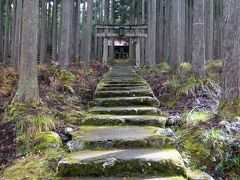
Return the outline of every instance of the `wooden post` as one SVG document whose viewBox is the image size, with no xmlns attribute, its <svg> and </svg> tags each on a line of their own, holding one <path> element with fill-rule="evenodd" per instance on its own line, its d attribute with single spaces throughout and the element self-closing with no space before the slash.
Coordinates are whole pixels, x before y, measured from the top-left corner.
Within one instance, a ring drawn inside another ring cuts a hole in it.
<svg viewBox="0 0 240 180">
<path fill-rule="evenodd" d="M 140 42 L 140 38 L 137 38 L 136 49 L 136 66 L 139 67 L 140 67 L 141 63 L 141 53 Z"/>
<path fill-rule="evenodd" d="M 107 37 L 108 33 L 108 29 L 105 29 L 105 35 L 103 45 L 104 46 L 103 49 L 103 64 L 107 65 L 108 61 L 108 38 Z"/>
</svg>

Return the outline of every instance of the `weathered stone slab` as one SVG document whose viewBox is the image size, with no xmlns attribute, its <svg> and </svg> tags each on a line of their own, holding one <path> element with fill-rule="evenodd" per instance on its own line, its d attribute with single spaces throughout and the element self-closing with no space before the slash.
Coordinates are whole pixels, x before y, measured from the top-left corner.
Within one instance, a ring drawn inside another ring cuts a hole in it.
<svg viewBox="0 0 240 180">
<path fill-rule="evenodd" d="M 185 180 L 187 179 L 181 176 L 176 177 L 176 176 L 174 177 L 147 177 L 144 178 L 140 177 L 133 177 L 129 178 L 123 177 L 125 178 L 115 177 L 106 178 L 100 177 L 102 178 L 85 177 L 78 178 L 76 177 L 77 178 L 71 177 L 73 178 L 66 178 L 66 177 L 63 179 L 68 180 Z"/>
<path fill-rule="evenodd" d="M 98 127 L 89 126 L 83 127 L 82 125 L 78 131 L 73 134 L 73 140 L 68 143 L 71 151 L 78 151 L 84 149 L 103 148 L 107 149 L 118 148 L 122 149 L 129 148 L 127 149 L 142 148 L 150 147 L 165 148 L 174 147 L 175 139 L 173 134 L 167 134 L 165 129 L 153 127 L 126 127 L 128 126 L 122 127 L 118 126 Z"/>
<path fill-rule="evenodd" d="M 144 96 L 142 97 L 121 97 L 105 98 L 101 98 L 95 99 L 93 103 L 91 104 L 94 106 L 114 107 L 117 106 L 135 106 L 133 105 L 140 106 L 148 106 L 157 107 L 157 109 L 160 105 L 160 102 L 154 97 Z"/>
<path fill-rule="evenodd" d="M 160 109 L 153 107 L 145 106 L 147 107 L 137 107 L 139 106 L 127 107 L 122 106 L 118 107 L 94 107 L 89 110 L 90 113 L 94 114 L 98 114 L 117 115 L 161 115 L 161 113 Z"/>
<path fill-rule="evenodd" d="M 181 176 L 186 177 L 186 172 L 185 168 L 184 163 L 180 154 L 175 150 L 166 150 L 144 149 L 129 149 L 127 150 L 119 150 L 97 151 L 80 151 L 75 153 L 71 153 L 68 157 L 60 161 L 58 165 L 58 171 L 59 175 L 64 176 L 103 177 L 109 177 L 113 176 L 118 177 L 134 177 L 138 176 L 142 177 L 147 176 L 156 176 L 169 177 L 169 175 L 174 176 Z"/>
<path fill-rule="evenodd" d="M 154 95 L 152 91 L 147 89 L 137 89 L 133 90 L 129 90 L 113 91 L 97 91 L 95 95 L 96 98 L 100 98 L 115 97 L 134 97 L 149 96 L 154 97 Z"/>
<path fill-rule="evenodd" d="M 166 117 L 162 116 L 148 116 L 142 115 L 138 116 L 138 115 L 127 116 L 101 115 L 96 115 L 92 114 L 84 118 L 83 122 L 82 120 L 82 125 L 93 125 L 98 126 L 117 125 L 131 125 L 146 126 L 150 126 L 165 127 L 165 126 L 167 119 Z"/>
</svg>

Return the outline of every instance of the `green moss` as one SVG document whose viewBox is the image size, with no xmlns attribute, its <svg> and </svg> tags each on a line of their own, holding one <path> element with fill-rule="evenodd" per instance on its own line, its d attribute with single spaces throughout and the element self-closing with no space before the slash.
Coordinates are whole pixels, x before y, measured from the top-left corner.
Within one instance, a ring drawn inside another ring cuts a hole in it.
<svg viewBox="0 0 240 180">
<path fill-rule="evenodd" d="M 212 61 L 207 61 L 206 66 L 205 67 L 208 72 L 217 72 L 215 71 L 220 72 L 221 71 L 223 66 L 223 62 L 220 60 L 210 60 Z"/>
<path fill-rule="evenodd" d="M 49 168 L 46 160 L 40 156 L 38 155 L 34 155 L 36 156 L 29 156 L 19 160 L 15 161 L 14 165 L 6 169 L 3 173 L 3 178 L 6 179 L 48 179 L 55 176 L 55 172 L 50 169 Z"/>
<path fill-rule="evenodd" d="M 42 132 L 37 134 L 34 139 L 35 145 L 36 148 L 40 150 L 44 150 L 50 148 L 54 148 L 58 149 L 58 148 L 62 147 L 62 142 L 60 137 L 55 132 L 51 132 L 51 131 L 49 132 Z"/>
<path fill-rule="evenodd" d="M 71 166 L 62 166 L 60 165 L 58 169 L 59 175 L 85 176 L 102 177 L 107 177 L 111 176 L 120 177 L 132 177 L 137 176 L 139 177 L 154 176 L 169 177 L 169 175 L 176 176 L 181 175 L 185 177 L 186 177 L 186 173 L 185 168 L 180 166 L 177 169 L 174 163 L 175 162 L 167 161 L 165 163 L 147 162 L 140 162 L 137 160 L 122 161 L 120 160 L 112 160 L 114 161 L 110 164 L 114 164 L 112 166 L 107 165 L 105 166 L 103 161 L 100 162 L 98 161 L 77 163 L 73 161 Z M 78 170 L 81 169 L 81 171 Z"/>
<path fill-rule="evenodd" d="M 207 111 L 203 111 L 201 112 L 196 112 L 188 113 L 190 112 L 185 112 L 183 116 L 184 120 L 186 121 L 188 125 L 193 125 L 191 126 L 198 125 L 200 123 L 205 122 L 211 119 L 214 116 L 210 113 L 212 112 Z"/>
<path fill-rule="evenodd" d="M 61 112 L 60 111 L 57 115 L 57 118 L 61 119 L 65 124 L 68 124 L 77 125 L 81 124 L 81 122 L 83 118 L 84 117 L 83 112 L 75 110 L 71 110 L 67 109 L 68 110 L 65 110 Z"/>
<path fill-rule="evenodd" d="M 240 97 L 238 97 L 231 101 L 223 100 L 221 102 L 219 110 L 219 116 L 227 119 L 235 119 L 235 118 L 240 116 Z"/>
<path fill-rule="evenodd" d="M 156 68 L 161 72 L 169 72 L 170 70 L 170 65 L 169 67 L 168 63 L 161 63 L 156 66 Z"/>
<path fill-rule="evenodd" d="M 70 72 L 66 70 L 62 70 L 60 71 L 59 71 L 56 77 L 59 82 L 60 82 L 62 90 L 64 91 L 68 91 L 69 92 L 74 93 L 73 86 L 76 80 L 75 74 L 74 76 L 71 72 Z"/>
<path fill-rule="evenodd" d="M 190 73 L 192 70 L 192 65 L 189 63 L 185 63 L 187 62 L 183 63 L 180 65 L 181 71 L 181 72 L 186 73 Z"/>
<path fill-rule="evenodd" d="M 40 154 L 42 155 L 32 155 L 16 160 L 13 165 L 4 170 L 2 176 L 0 175 L 1 178 L 8 179 L 57 179 L 61 179 L 56 176 L 56 167 L 58 163 L 58 162 L 64 155 L 65 154 L 63 150 L 59 149 L 58 150 L 54 149 L 47 149 Z"/>
<path fill-rule="evenodd" d="M 6 121 L 16 120 L 17 117 L 20 117 L 26 113 L 27 111 L 31 106 L 31 105 L 24 104 L 18 103 L 12 103 L 7 107 L 6 112 L 4 118 L 5 122 Z"/>
</svg>

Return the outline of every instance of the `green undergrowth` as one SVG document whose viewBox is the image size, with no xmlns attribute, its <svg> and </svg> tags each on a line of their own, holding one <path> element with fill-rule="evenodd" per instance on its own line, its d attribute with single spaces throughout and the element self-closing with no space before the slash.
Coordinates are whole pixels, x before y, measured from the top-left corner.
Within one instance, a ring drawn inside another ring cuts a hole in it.
<svg viewBox="0 0 240 180">
<path fill-rule="evenodd" d="M 240 165 L 240 141 L 230 134 L 227 134 L 223 129 L 215 128 L 211 127 L 207 128 L 203 126 L 198 127 L 191 127 L 187 129 L 181 130 L 176 133 L 179 138 L 179 148 L 183 155 L 185 159 L 189 159 L 185 162 L 187 162 L 187 166 L 189 166 L 193 169 L 199 169 L 203 171 L 208 172 L 214 173 L 216 177 L 232 178 L 236 178 L 240 175 L 238 170 Z"/>
<path fill-rule="evenodd" d="M 240 97 L 235 99 L 230 102 L 226 100 L 222 100 L 222 101 L 220 105 L 219 112 L 219 116 L 226 119 L 234 119 L 236 117 L 240 117 Z"/>
<path fill-rule="evenodd" d="M 6 179 L 55 179 L 59 179 L 56 174 L 56 167 L 58 163 L 59 160 L 64 156 L 65 152 L 60 149 L 56 149 L 58 150 L 51 148 L 48 149 L 35 155 L 30 155 L 19 159 L 14 162 L 13 165 L 4 170 L 3 174 L 0 177 Z"/>
<path fill-rule="evenodd" d="M 212 117 L 213 119 L 213 114 L 211 112 L 207 111 L 190 111 L 190 113 L 189 110 L 186 111 L 181 115 L 182 119 L 187 125 L 194 126 L 199 125 L 201 123 L 208 122 Z"/>
</svg>

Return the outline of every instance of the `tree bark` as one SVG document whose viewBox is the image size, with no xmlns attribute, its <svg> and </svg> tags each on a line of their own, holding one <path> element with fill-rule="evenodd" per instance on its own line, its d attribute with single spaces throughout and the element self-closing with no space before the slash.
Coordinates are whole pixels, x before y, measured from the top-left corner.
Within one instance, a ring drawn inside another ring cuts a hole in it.
<svg viewBox="0 0 240 180">
<path fill-rule="evenodd" d="M 71 10 L 73 7 L 73 0 L 63 0 L 62 3 L 62 18 L 61 31 L 61 35 L 60 52 L 60 65 L 62 69 L 64 69 L 68 68 L 71 56 L 70 55 L 70 45 L 71 27 L 69 26 L 73 25 L 71 23 Z"/>
<path fill-rule="evenodd" d="M 40 63 L 42 64 L 46 62 L 46 58 L 47 42 L 47 0 L 43 0 L 41 1 L 42 3 L 42 8 L 41 25 L 41 36 L 40 53 Z"/>
<path fill-rule="evenodd" d="M 52 60 L 54 60 L 54 62 L 57 58 L 57 39 L 58 35 L 57 28 L 57 0 L 54 0 L 53 3 L 53 27 L 52 42 Z"/>
<path fill-rule="evenodd" d="M 23 16 L 22 39 L 21 51 L 20 72 L 20 77 L 19 86 L 13 101 L 15 102 L 30 103 L 36 102 L 39 101 L 39 91 L 37 75 L 37 45 L 38 23 L 38 13 L 39 1 L 37 0 L 24 0 Z"/>
<path fill-rule="evenodd" d="M 0 1 L 0 62 L 2 62 L 3 50 L 3 1 Z"/>
<path fill-rule="evenodd" d="M 221 59 L 222 55 L 222 26 L 223 10 L 223 3 L 222 5 L 223 0 L 215 0 L 215 15 L 214 32 L 214 59 Z"/>
<path fill-rule="evenodd" d="M 169 3 L 172 1 L 166 0 L 165 1 L 165 8 L 164 23 L 164 60 L 167 62 L 169 62 L 169 51 L 170 51 L 169 49 L 170 45 L 169 47 L 170 37 L 170 8 L 171 4 Z"/>
<path fill-rule="evenodd" d="M 85 68 L 89 68 L 90 67 L 91 55 L 92 36 L 92 26 L 93 22 L 92 24 L 93 11 L 92 13 L 93 9 L 93 0 L 87 0 L 87 13 L 86 24 L 85 41 L 85 54 L 84 52 L 85 56 L 84 60 L 85 62 Z"/>
<path fill-rule="evenodd" d="M 172 0 L 171 3 L 171 14 L 170 25 L 170 58 L 169 56 L 170 63 L 170 67 L 172 72 L 177 73 L 180 71 L 180 65 L 184 60 L 184 38 L 185 14 L 184 7 L 185 9 L 184 1 L 180 0 Z"/>
<path fill-rule="evenodd" d="M 19 67 L 20 56 L 21 42 L 21 32 L 22 16 L 22 0 L 18 0 L 17 3 L 16 17 L 15 28 L 15 33 L 14 44 L 13 61 L 15 69 L 18 69 Z"/>
<path fill-rule="evenodd" d="M 131 64 L 131 65 L 135 65 L 136 64 L 135 61 L 135 49 L 136 51 L 135 47 L 134 38 L 129 38 L 129 60 Z M 130 23 L 131 25 L 135 24 L 135 18 L 136 14 L 135 10 L 136 12 L 135 8 L 136 0 L 132 0 L 131 6 L 130 19 Z"/>
<path fill-rule="evenodd" d="M 74 39 L 74 55 L 77 61 L 78 59 L 79 61 L 79 49 L 80 33 L 80 20 L 79 22 L 80 16 L 80 0 L 76 0 L 75 15 L 75 24 L 74 29 L 75 27 L 75 33 L 76 35 Z"/>
<path fill-rule="evenodd" d="M 114 59 L 114 38 L 109 39 L 111 40 L 111 43 L 109 51 L 110 59 L 110 61 L 113 61 Z M 114 15 L 113 10 L 114 12 L 114 5 L 113 7 L 114 0 L 112 0 L 111 5 L 111 22 L 109 23 L 114 24 L 115 24 L 114 19 Z"/>
<path fill-rule="evenodd" d="M 6 0 L 5 7 L 5 19 L 4 34 L 4 52 L 3 56 L 4 64 L 6 65 L 8 61 L 9 44 L 9 18 L 10 14 L 9 13 L 10 9 L 10 5 L 9 0 Z"/>
<path fill-rule="evenodd" d="M 11 36 L 9 38 L 9 42 L 11 42 L 11 62 L 14 66 L 15 65 L 14 58 L 14 52 L 15 38 L 15 34 L 16 18 L 17 4 L 17 0 L 13 0 L 9 3 L 11 3 L 10 6 L 12 7 L 11 10 L 12 14 L 11 12 Z"/>
<path fill-rule="evenodd" d="M 223 54 L 224 68 L 223 66 L 224 71 L 223 94 L 223 99 L 228 102 L 233 103 L 234 101 L 238 103 L 237 106 L 238 108 L 240 105 L 240 38 L 239 34 L 240 30 L 240 1 L 236 0 L 224 0 L 224 11 L 223 42 Z"/>
<path fill-rule="evenodd" d="M 156 36 L 157 40 L 156 41 L 156 54 L 157 60 L 156 58 L 156 63 L 158 63 L 158 64 L 162 62 L 164 58 L 164 50 L 163 45 L 164 47 L 163 42 L 164 42 L 163 39 L 164 35 L 163 37 L 164 19 L 163 4 L 163 0 L 157 0 L 157 15 L 158 19 L 157 17 Z"/>
<path fill-rule="evenodd" d="M 50 45 L 51 45 L 52 39 L 52 27 L 53 29 L 52 25 L 53 26 L 52 22 L 53 24 L 52 20 L 53 20 L 52 16 L 53 8 L 51 2 L 53 1 L 49 0 L 47 2 L 48 6 L 47 17 L 48 15 L 47 20 L 48 18 L 47 24 L 48 24 L 47 28 L 48 32 L 47 31 L 48 35 L 47 42 L 47 46 Z"/>
<path fill-rule="evenodd" d="M 83 10 L 82 21 L 82 32 L 81 37 L 80 52 L 80 58 L 83 62 L 84 61 L 85 55 L 85 40 L 86 24 L 86 0 L 83 0 L 83 8 L 82 12 Z"/>
<path fill-rule="evenodd" d="M 192 58 L 193 72 L 196 77 L 200 77 L 205 75 L 205 33 L 204 27 L 205 29 L 204 18 L 204 0 L 194 0 L 193 13 L 193 45 Z"/>
<path fill-rule="evenodd" d="M 153 68 L 155 66 L 156 62 L 156 0 L 152 0 L 148 1 L 148 32 L 147 49 L 147 60 L 149 67 Z"/>
<path fill-rule="evenodd" d="M 212 0 L 205 0 L 205 20 L 206 26 L 205 24 L 206 43 L 206 60 L 213 60 L 213 44 L 214 26 L 214 1 Z"/>
</svg>

